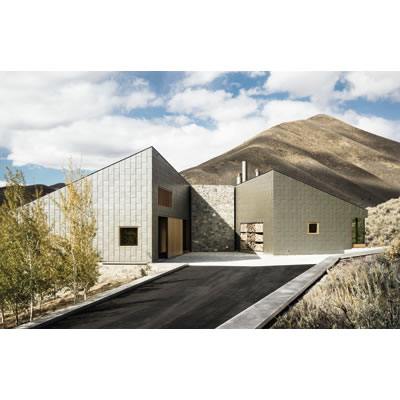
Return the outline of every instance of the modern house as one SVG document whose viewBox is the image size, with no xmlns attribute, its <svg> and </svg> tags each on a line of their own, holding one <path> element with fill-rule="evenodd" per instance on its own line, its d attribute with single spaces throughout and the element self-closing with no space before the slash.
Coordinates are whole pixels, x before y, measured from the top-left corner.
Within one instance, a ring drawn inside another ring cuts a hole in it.
<svg viewBox="0 0 400 400">
<path fill-rule="evenodd" d="M 362 208 L 273 170 L 246 181 L 246 163 L 243 164 L 243 177 L 237 185 L 190 185 L 154 148 L 150 147 L 83 178 L 91 180 L 93 191 L 93 202 L 97 217 L 98 230 L 94 245 L 105 263 L 116 263 L 139 264 L 176 256 L 186 251 L 257 251 L 274 254 L 302 254 L 341 253 L 346 249 L 364 242 L 364 219 L 368 212 Z M 54 202 L 63 188 L 44 197 L 50 222 L 54 223 L 55 232 L 60 229 L 60 213 Z"/>
<path fill-rule="evenodd" d="M 344 250 L 364 243 L 364 235 L 363 222 L 369 213 L 364 209 L 274 170 L 272 170 L 243 183 L 236 187 L 236 233 L 240 240 L 240 249 L 252 249 L 278 255 L 291 254 L 320 254 L 343 253 Z"/>
<path fill-rule="evenodd" d="M 94 246 L 98 251 L 103 261 L 114 263 L 129 263 L 136 264 L 147 263 L 162 257 L 173 257 L 190 249 L 190 186 L 184 179 L 154 148 L 151 147 L 97 171 L 84 178 L 91 181 L 93 193 L 93 204 L 96 211 L 98 232 L 94 241 Z M 54 201 L 58 199 L 60 192 L 65 191 L 65 187 L 44 197 L 50 221 L 54 226 L 56 233 L 59 231 L 60 213 Z"/>
</svg>

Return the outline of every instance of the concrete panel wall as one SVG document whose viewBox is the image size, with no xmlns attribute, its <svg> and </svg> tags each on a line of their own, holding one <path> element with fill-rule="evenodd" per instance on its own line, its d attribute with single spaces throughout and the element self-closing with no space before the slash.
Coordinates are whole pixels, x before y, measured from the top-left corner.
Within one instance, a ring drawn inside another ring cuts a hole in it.
<svg viewBox="0 0 400 400">
<path fill-rule="evenodd" d="M 363 209 L 273 170 L 274 199 L 273 203 L 274 217 L 274 254 L 310 254 L 343 253 L 344 249 L 351 248 L 351 221 L 353 217 L 367 217 L 367 211 Z M 319 235 L 307 234 L 307 226 L 308 222 L 319 222 Z"/>
<path fill-rule="evenodd" d="M 252 223 L 261 222 L 264 226 L 264 253 L 273 253 L 273 178 L 272 172 L 260 176 L 236 187 L 236 237 L 239 238 L 240 234 L 240 223 Z M 239 249 L 239 244 L 237 239 L 237 249 Z"/>
<path fill-rule="evenodd" d="M 192 251 L 234 251 L 234 220 L 235 216 L 234 195 L 234 187 L 229 185 L 193 185 L 191 191 L 192 240 Z"/>
<path fill-rule="evenodd" d="M 85 178 L 92 182 L 93 194 L 93 205 L 96 212 L 98 231 L 93 246 L 98 250 L 103 262 L 151 262 L 152 247 L 152 147 L 130 157 L 107 167 Z M 54 224 L 55 233 L 60 231 L 60 213 L 52 199 L 59 199 L 59 190 L 44 197 L 50 222 Z M 123 226 L 138 227 L 138 246 L 119 246 L 119 229 Z"/>
<path fill-rule="evenodd" d="M 152 257 L 154 261 L 158 259 L 158 216 L 180 218 L 186 220 L 190 220 L 190 186 L 182 176 L 154 149 L 152 149 L 152 162 L 153 166 L 152 177 L 152 214 L 153 212 L 152 229 L 153 233 L 152 240 Z M 158 188 L 159 186 L 173 193 L 172 208 L 161 206 L 158 205 Z"/>
</svg>

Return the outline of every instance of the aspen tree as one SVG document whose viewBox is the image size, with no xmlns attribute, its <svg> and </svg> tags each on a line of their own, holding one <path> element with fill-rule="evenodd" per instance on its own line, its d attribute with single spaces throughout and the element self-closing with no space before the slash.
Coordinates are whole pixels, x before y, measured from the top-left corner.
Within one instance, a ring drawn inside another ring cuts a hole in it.
<svg viewBox="0 0 400 400">
<path fill-rule="evenodd" d="M 14 313 L 16 325 L 19 325 L 19 317 L 21 310 L 23 310 L 29 301 L 29 276 L 23 256 L 22 231 L 22 221 L 21 210 L 27 201 L 25 187 L 25 180 L 22 172 L 17 170 L 14 175 L 7 166 L 7 175 L 5 176 L 7 183 L 5 194 L 5 201 L 0 209 L 1 219 L 1 266 L 2 270 L 1 277 L 3 286 L 6 290 L 6 301 Z"/>
<path fill-rule="evenodd" d="M 97 232 L 95 212 L 93 208 L 92 195 L 92 187 L 91 182 L 79 168 L 75 168 L 70 160 L 68 171 L 64 169 L 65 183 L 66 186 L 63 192 L 60 192 L 60 199 L 56 203 L 60 210 L 62 217 L 61 224 L 63 241 L 64 255 L 66 266 L 67 285 L 74 295 L 74 304 L 78 300 L 78 291 L 83 290 L 84 299 L 86 299 L 89 289 L 97 282 L 99 274 L 98 267 L 99 256 L 93 246 L 93 241 Z"/>
</svg>

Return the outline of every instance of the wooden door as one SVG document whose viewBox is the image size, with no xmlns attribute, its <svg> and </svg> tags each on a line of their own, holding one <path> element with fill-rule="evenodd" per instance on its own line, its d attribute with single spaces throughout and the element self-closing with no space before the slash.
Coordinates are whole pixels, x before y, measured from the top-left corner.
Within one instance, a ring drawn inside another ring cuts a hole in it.
<svg viewBox="0 0 400 400">
<path fill-rule="evenodd" d="M 183 219 L 171 218 L 169 216 L 168 221 L 168 258 L 183 254 Z"/>
</svg>

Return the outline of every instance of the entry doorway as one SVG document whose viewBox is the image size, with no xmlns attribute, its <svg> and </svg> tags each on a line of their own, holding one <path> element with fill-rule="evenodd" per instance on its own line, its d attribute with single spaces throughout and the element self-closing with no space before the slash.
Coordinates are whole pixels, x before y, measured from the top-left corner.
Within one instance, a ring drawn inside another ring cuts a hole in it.
<svg viewBox="0 0 400 400">
<path fill-rule="evenodd" d="M 159 217 L 158 224 L 159 222 L 159 236 L 159 258 L 168 258 L 177 256 L 183 254 L 184 241 L 183 228 L 183 219 L 168 217 Z"/>
</svg>

